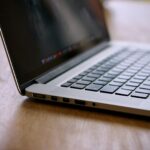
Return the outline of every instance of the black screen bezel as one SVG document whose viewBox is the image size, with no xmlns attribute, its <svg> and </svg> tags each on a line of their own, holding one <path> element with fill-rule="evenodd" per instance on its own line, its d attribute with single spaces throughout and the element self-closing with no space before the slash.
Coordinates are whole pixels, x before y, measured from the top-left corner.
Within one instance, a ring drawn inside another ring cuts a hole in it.
<svg viewBox="0 0 150 150">
<path fill-rule="evenodd" d="M 31 84 L 35 82 L 36 79 L 40 77 L 46 73 L 54 70 L 63 65 L 64 67 L 62 68 L 65 68 L 65 65 L 68 66 L 67 63 L 68 60 L 64 60 L 66 61 L 60 63 L 59 65 L 55 66 L 52 67 L 47 69 L 47 67 L 45 70 L 40 68 L 35 71 L 36 72 L 31 72 L 29 77 L 28 78 L 24 80 L 25 81 L 21 83 L 19 80 L 20 77 L 18 75 L 13 62 L 13 58 L 10 56 L 9 49 L 11 49 L 11 46 L 10 48 L 8 43 L 7 45 L 7 36 L 4 34 L 7 32 L 5 28 L 0 25 L 1 30 L 2 34 L 2 39 L 5 46 L 4 46 L 10 63 L 12 70 L 12 71 L 14 75 L 17 86 L 19 90 L 19 92 L 20 90 L 22 95 L 24 90 L 24 89 Z M 90 47 L 85 48 L 88 49 L 82 53 L 80 53 L 76 56 L 75 56 L 74 60 L 78 60 L 73 62 L 75 63 L 71 63 L 69 67 L 68 68 L 68 69 L 76 65 L 80 62 L 78 58 L 78 56 L 83 54 L 88 52 L 87 51 L 87 50 L 90 51 L 91 49 L 92 48 L 98 45 L 99 44 L 105 43 L 106 42 L 110 40 L 110 38 L 105 21 L 104 20 L 105 27 L 106 25 L 105 36 L 101 41 L 102 42 L 96 43 Z M 61 74 L 62 72 L 58 71 L 60 72 L 56 73 L 57 74 Z M 85 58 L 85 59 L 88 58 L 88 54 Z"/>
</svg>

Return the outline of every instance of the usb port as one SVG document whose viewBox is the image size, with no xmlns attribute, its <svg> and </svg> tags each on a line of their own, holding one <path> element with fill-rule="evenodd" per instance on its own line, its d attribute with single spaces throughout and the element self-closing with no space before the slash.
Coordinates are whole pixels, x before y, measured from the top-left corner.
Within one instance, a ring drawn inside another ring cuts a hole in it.
<svg viewBox="0 0 150 150">
<path fill-rule="evenodd" d="M 65 103 L 69 102 L 69 99 L 68 98 L 63 98 L 63 102 L 67 102 Z"/>
<path fill-rule="evenodd" d="M 81 105 L 85 105 L 85 101 L 77 100 L 75 100 L 75 104 Z"/>
<path fill-rule="evenodd" d="M 55 96 L 51 96 L 51 100 L 53 101 L 57 101 L 57 97 Z"/>
<path fill-rule="evenodd" d="M 41 94 L 33 93 L 33 97 L 35 98 L 44 99 L 46 98 L 46 96 Z"/>
</svg>

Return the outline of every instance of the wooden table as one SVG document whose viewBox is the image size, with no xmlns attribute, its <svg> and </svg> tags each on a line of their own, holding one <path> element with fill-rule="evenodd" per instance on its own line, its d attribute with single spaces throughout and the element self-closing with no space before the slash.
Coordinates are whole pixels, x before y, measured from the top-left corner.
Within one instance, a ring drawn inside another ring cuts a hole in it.
<svg viewBox="0 0 150 150">
<path fill-rule="evenodd" d="M 79 109 L 45 103 L 35 102 L 25 97 L 20 96 L 17 91 L 14 83 L 6 57 L 1 44 L 0 45 L 0 96 L 1 94 L 0 103 L 0 150 L 94 150 L 98 149 L 107 150 L 123 150 L 121 149 L 130 150 L 146 150 L 150 149 L 150 122 L 146 119 L 142 117 L 135 117 L 131 115 L 122 115 L 106 111 L 99 111 Z M 126 40 L 144 42 L 150 42 L 150 3 L 129 1 L 124 2 L 120 1 L 110 2 L 108 3 L 106 12 L 108 24 L 112 38 L 116 40 Z"/>
</svg>

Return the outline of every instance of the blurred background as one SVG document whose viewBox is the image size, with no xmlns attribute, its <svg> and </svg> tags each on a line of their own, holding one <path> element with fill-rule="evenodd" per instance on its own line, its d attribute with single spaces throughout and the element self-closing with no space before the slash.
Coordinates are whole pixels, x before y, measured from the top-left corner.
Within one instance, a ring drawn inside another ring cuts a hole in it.
<svg viewBox="0 0 150 150">
<path fill-rule="evenodd" d="M 150 21 L 150 0 L 103 0 L 104 7 L 105 9 L 105 13 L 107 21 L 108 29 L 109 27 L 110 34 L 113 40 L 121 40 L 136 41 L 148 43 L 150 40 L 150 25 L 149 27 Z M 131 32 L 131 36 L 130 34 Z"/>
</svg>

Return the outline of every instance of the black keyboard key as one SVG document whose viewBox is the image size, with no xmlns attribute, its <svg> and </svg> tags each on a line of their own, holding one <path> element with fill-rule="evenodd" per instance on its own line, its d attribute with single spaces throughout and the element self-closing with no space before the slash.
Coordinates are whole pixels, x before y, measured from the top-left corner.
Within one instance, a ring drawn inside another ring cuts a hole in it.
<svg viewBox="0 0 150 150">
<path fill-rule="evenodd" d="M 141 98 L 146 98 L 144 99 L 148 98 L 148 94 L 146 94 L 134 92 L 134 93 L 131 94 L 132 97 Z"/>
<path fill-rule="evenodd" d="M 85 72 L 83 72 L 78 75 L 82 76 L 86 76 L 88 73 L 84 71 Z"/>
<path fill-rule="evenodd" d="M 138 87 L 139 85 L 139 83 L 138 83 L 129 82 L 125 84 L 128 86 Z"/>
<path fill-rule="evenodd" d="M 115 75 L 106 74 L 102 77 L 113 79 L 117 76 Z"/>
<path fill-rule="evenodd" d="M 101 71 L 106 72 L 110 69 L 106 68 L 99 67 L 98 69 L 97 67 L 97 71 Z"/>
<path fill-rule="evenodd" d="M 112 71 L 110 71 L 106 73 L 112 75 L 116 76 L 120 73 L 116 72 L 115 72 L 111 70 Z"/>
<path fill-rule="evenodd" d="M 117 86 L 121 86 L 125 83 L 118 82 L 115 82 L 113 81 L 109 83 L 110 85 Z"/>
<path fill-rule="evenodd" d="M 145 78 L 149 76 L 149 74 L 144 73 L 140 72 L 136 74 L 139 76 L 144 77 L 145 77 Z"/>
<path fill-rule="evenodd" d="M 74 83 L 76 84 L 71 85 L 71 88 L 80 89 L 84 89 L 85 87 L 85 85 L 78 84 Z"/>
<path fill-rule="evenodd" d="M 117 78 L 113 80 L 115 82 L 124 83 L 128 80 L 124 79 L 119 79 Z"/>
<path fill-rule="evenodd" d="M 134 79 L 143 80 L 144 80 L 148 77 L 144 76 L 140 76 L 136 75 L 135 74 Z"/>
<path fill-rule="evenodd" d="M 76 79 L 72 79 L 66 82 L 73 83 L 74 83 L 78 80 Z"/>
<path fill-rule="evenodd" d="M 131 92 L 130 90 L 119 89 L 115 94 L 119 95 L 128 96 L 132 93 Z"/>
<path fill-rule="evenodd" d="M 100 85 L 92 84 L 88 86 L 84 89 L 87 90 L 92 91 L 96 91 L 95 92 L 100 90 L 103 86 L 104 85 Z"/>
<path fill-rule="evenodd" d="M 131 77 L 135 74 L 127 72 L 126 71 L 121 74 L 124 76 L 126 76 Z"/>
<path fill-rule="evenodd" d="M 61 87 L 69 87 L 72 83 L 67 82 L 63 84 L 62 83 Z"/>
<path fill-rule="evenodd" d="M 86 76 L 82 78 L 82 80 L 94 82 L 93 81 L 96 79 L 91 77 L 86 77 Z"/>
<path fill-rule="evenodd" d="M 96 74 L 91 73 L 87 75 L 87 77 L 98 78 L 101 76 Z"/>
<path fill-rule="evenodd" d="M 150 86 L 150 81 L 146 80 L 143 84 L 149 86 Z"/>
<path fill-rule="evenodd" d="M 141 70 L 142 73 L 145 73 L 150 75 L 150 71 L 145 69 Z"/>
<path fill-rule="evenodd" d="M 130 80 L 130 82 L 137 83 L 142 83 L 144 81 L 142 80 L 134 79 L 134 78 Z"/>
<path fill-rule="evenodd" d="M 88 73 L 89 73 L 93 71 L 93 69 L 89 69 L 91 68 L 88 69 L 84 71 Z"/>
<path fill-rule="evenodd" d="M 122 72 L 123 70 L 124 69 L 114 68 L 112 70 L 113 72 L 117 72 L 118 74 Z"/>
<path fill-rule="evenodd" d="M 150 90 L 150 86 L 144 85 L 140 85 L 140 87 L 138 88 Z"/>
<path fill-rule="evenodd" d="M 97 81 L 92 82 L 95 84 L 102 85 L 106 85 L 108 82 L 96 80 Z"/>
<path fill-rule="evenodd" d="M 138 71 L 136 70 L 129 69 L 125 71 L 125 72 L 129 73 L 134 74 Z"/>
<path fill-rule="evenodd" d="M 76 82 L 78 84 L 87 85 L 91 84 L 91 81 L 80 80 Z"/>
<path fill-rule="evenodd" d="M 128 80 L 132 77 L 128 76 L 125 76 L 122 75 L 118 76 L 118 79 L 123 79 Z"/>
<path fill-rule="evenodd" d="M 124 66 L 119 64 L 116 68 L 123 70 L 124 70 L 128 67 L 126 66 Z"/>
<path fill-rule="evenodd" d="M 122 89 L 127 90 L 133 91 L 137 88 L 136 87 L 124 85 L 122 88 Z"/>
<path fill-rule="evenodd" d="M 73 78 L 75 79 L 80 79 L 84 76 L 78 75 Z"/>
<path fill-rule="evenodd" d="M 96 70 L 92 72 L 93 74 L 102 75 L 106 72 Z"/>
<path fill-rule="evenodd" d="M 113 94 L 119 87 L 120 86 L 105 85 L 107 86 L 105 86 L 100 90 L 101 92 Z"/>
<path fill-rule="evenodd" d="M 141 89 L 139 88 L 134 91 L 138 93 L 150 94 L 150 90 L 145 89 Z"/>
<path fill-rule="evenodd" d="M 102 77 L 97 80 L 102 81 L 108 82 L 113 81 L 111 80 L 113 79 L 109 78 Z"/>
</svg>

